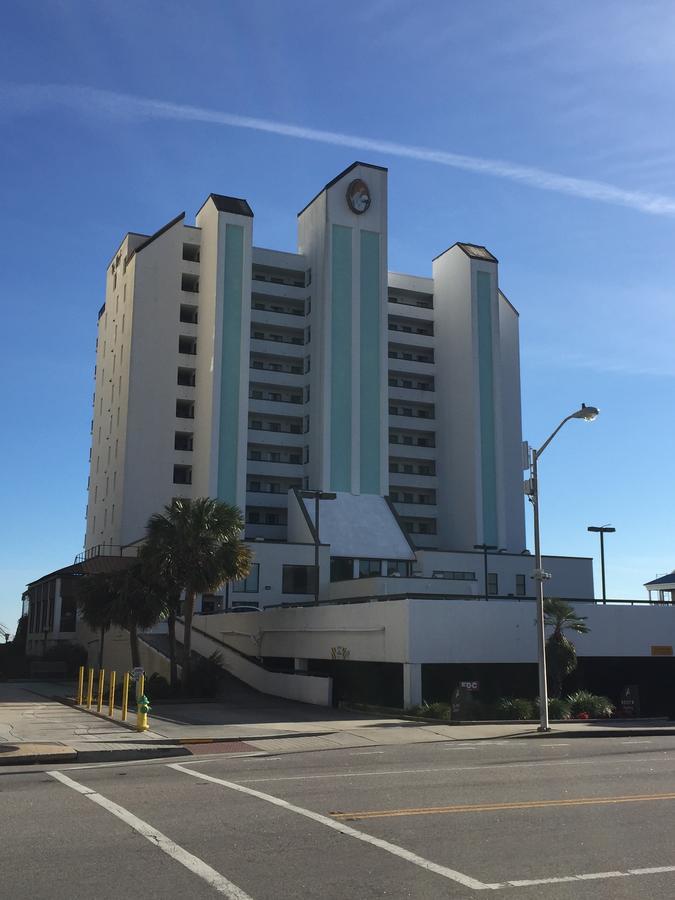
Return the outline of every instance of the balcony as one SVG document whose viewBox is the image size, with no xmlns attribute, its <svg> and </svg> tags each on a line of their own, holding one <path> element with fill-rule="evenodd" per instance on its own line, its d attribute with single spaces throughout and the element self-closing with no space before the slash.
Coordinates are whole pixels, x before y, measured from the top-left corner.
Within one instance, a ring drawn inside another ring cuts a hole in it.
<svg viewBox="0 0 675 900">
<path fill-rule="evenodd" d="M 437 516 L 437 503 L 407 503 L 400 500 L 396 502 L 392 500 L 399 516 L 406 519 L 410 518 L 419 519 L 431 519 L 435 520 Z"/>
<path fill-rule="evenodd" d="M 307 291 L 306 287 L 287 284 L 280 284 L 266 280 L 260 280 L 256 278 L 254 271 L 252 279 L 252 293 L 273 297 L 285 298 L 304 301 Z"/>
<path fill-rule="evenodd" d="M 297 433 L 278 431 L 274 431 L 259 429 L 253 429 L 249 427 L 248 434 L 248 440 L 249 444 L 262 444 L 302 448 L 307 441 L 307 435 L 301 433 Z"/>
<path fill-rule="evenodd" d="M 435 362 L 431 361 L 420 361 L 413 359 L 412 360 L 388 356 L 388 370 L 400 373 L 409 373 L 412 375 L 434 376 L 436 372 Z"/>
<path fill-rule="evenodd" d="M 254 325 L 266 325 L 273 328 L 278 327 L 284 327 L 297 329 L 299 323 L 302 324 L 304 320 L 304 312 L 293 314 L 289 312 L 281 312 L 257 309 L 252 306 L 251 311 L 251 320 Z"/>
<path fill-rule="evenodd" d="M 407 388 L 389 385 L 389 401 L 399 400 L 403 403 L 425 403 L 433 402 L 435 395 L 435 391 L 415 388 Z"/>
<path fill-rule="evenodd" d="M 394 414 L 389 414 L 389 424 L 390 428 L 424 433 L 421 436 L 433 439 L 433 433 L 427 436 L 426 432 L 435 432 L 436 428 L 436 420 L 432 418 L 428 418 L 416 416 L 409 416 Z"/>
<path fill-rule="evenodd" d="M 274 341 L 263 338 L 256 338 L 252 336 L 250 342 L 250 350 L 252 354 L 269 355 L 292 358 L 303 358 L 306 353 L 303 343 L 297 344 L 281 341 Z"/>
<path fill-rule="evenodd" d="M 435 489 L 438 484 L 438 479 L 436 475 L 424 475 L 413 473 L 394 472 L 389 471 L 389 479 L 390 489 L 396 489 L 401 493 L 405 488 L 424 489 Z"/>
<path fill-rule="evenodd" d="M 269 400 L 249 398 L 249 412 L 259 414 L 265 414 L 276 417 L 281 416 L 286 416 L 301 417 L 303 409 L 302 399 L 297 402 L 292 402 L 280 400 Z"/>
<path fill-rule="evenodd" d="M 288 502 L 288 489 L 283 492 L 257 491 L 246 490 L 246 507 L 252 507 L 279 508 L 286 509 Z"/>
<path fill-rule="evenodd" d="M 127 545 L 123 546 L 108 544 L 103 544 L 92 547 L 86 551 L 77 555 L 74 562 L 78 565 L 84 574 L 95 574 L 113 572 L 128 568 L 136 560 L 138 552 L 138 545 Z"/>
<path fill-rule="evenodd" d="M 436 460 L 436 448 L 429 446 L 419 446 L 415 444 L 404 444 L 399 438 L 399 442 L 389 442 L 389 456 L 399 456 L 404 453 L 406 457 L 422 460 Z"/>
<path fill-rule="evenodd" d="M 271 476 L 283 478 L 285 477 L 299 479 L 302 477 L 303 469 L 302 463 L 291 463 L 287 461 L 274 462 L 270 460 L 253 460 L 249 458 L 247 461 L 247 475 L 252 477 L 259 476 L 267 479 Z"/>
<path fill-rule="evenodd" d="M 265 389 L 265 386 L 280 387 L 291 387 L 302 388 L 306 383 L 306 375 L 299 373 L 294 373 L 282 371 L 274 371 L 266 369 L 262 369 L 251 366 L 249 372 L 249 383 L 252 388 L 255 384 L 256 389 Z"/>
<path fill-rule="evenodd" d="M 433 321 L 434 314 L 434 310 L 432 309 L 401 303 L 395 303 L 389 300 L 387 306 L 389 316 L 393 316 L 397 318 L 405 318 L 415 322 L 424 322 Z"/>
</svg>

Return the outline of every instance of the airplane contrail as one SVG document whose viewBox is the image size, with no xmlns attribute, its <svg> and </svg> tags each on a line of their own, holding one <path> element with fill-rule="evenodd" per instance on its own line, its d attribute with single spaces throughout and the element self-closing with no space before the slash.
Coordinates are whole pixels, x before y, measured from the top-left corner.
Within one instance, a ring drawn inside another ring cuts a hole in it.
<svg viewBox="0 0 675 900">
<path fill-rule="evenodd" d="M 86 113 L 102 113 L 119 118 L 134 118 L 188 121 L 249 130 L 421 161 L 505 179 L 538 189 L 631 208 L 647 214 L 675 216 L 675 198 L 665 195 L 624 189 L 608 183 L 585 178 L 568 176 L 538 168 L 502 160 L 460 154 L 443 150 L 297 125 L 269 119 L 244 116 L 217 110 L 141 97 L 84 86 L 51 84 L 47 85 L 5 85 L 0 88 L 0 111 L 4 108 L 11 112 L 34 112 L 44 107 L 65 106 Z"/>
</svg>

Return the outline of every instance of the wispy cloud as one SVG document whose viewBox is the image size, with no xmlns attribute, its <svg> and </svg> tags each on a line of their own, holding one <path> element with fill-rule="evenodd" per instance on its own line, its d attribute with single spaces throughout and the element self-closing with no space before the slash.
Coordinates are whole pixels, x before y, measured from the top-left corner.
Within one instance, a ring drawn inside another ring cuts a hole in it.
<svg viewBox="0 0 675 900">
<path fill-rule="evenodd" d="M 256 131 L 379 154 L 406 158 L 505 179 L 538 189 L 630 208 L 653 215 L 675 216 L 675 197 L 621 188 L 601 181 L 568 176 L 508 161 L 466 155 L 420 146 L 285 123 L 275 120 L 243 116 L 217 110 L 130 95 L 81 86 L 59 85 L 5 85 L 0 88 L 0 107 L 10 112 L 30 112 L 56 106 L 66 106 L 86 114 L 98 113 L 119 118 L 133 118 L 188 121 Z"/>
</svg>

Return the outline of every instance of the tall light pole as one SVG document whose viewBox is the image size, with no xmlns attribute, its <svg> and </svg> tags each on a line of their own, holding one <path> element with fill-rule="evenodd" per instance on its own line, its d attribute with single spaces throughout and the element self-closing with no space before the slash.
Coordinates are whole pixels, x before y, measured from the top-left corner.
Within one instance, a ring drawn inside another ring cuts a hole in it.
<svg viewBox="0 0 675 900">
<path fill-rule="evenodd" d="M 594 420 L 600 412 L 597 408 L 582 404 L 581 408 L 563 419 L 557 427 L 539 449 L 531 449 L 531 477 L 527 491 L 533 504 L 534 518 L 535 568 L 533 576 L 536 582 L 537 631 L 540 714 L 539 732 L 550 731 L 548 711 L 548 697 L 545 650 L 544 601 L 544 581 L 549 579 L 550 575 L 544 571 L 542 563 L 539 515 L 538 460 L 551 442 L 566 423 L 572 419 Z"/>
<path fill-rule="evenodd" d="M 604 547 L 604 533 L 614 533 L 617 529 L 609 525 L 604 525 L 602 526 L 588 526 L 587 531 L 601 534 L 600 535 L 601 561 L 602 595 L 604 604 L 606 602 L 605 568 Z"/>
<path fill-rule="evenodd" d="M 483 551 L 484 559 L 484 599 L 488 601 L 488 551 L 497 549 L 497 545 L 488 545 L 484 543 L 474 545 L 474 549 Z"/>
<path fill-rule="evenodd" d="M 314 605 L 319 605 L 319 585 L 320 567 L 319 558 L 320 536 L 319 529 L 320 507 L 320 500 L 332 500 L 336 499 L 336 493 L 319 491 L 320 490 L 304 490 L 300 492 L 301 497 L 308 499 L 314 499 L 314 525 L 315 539 L 314 570 L 315 574 L 314 595 Z"/>
</svg>

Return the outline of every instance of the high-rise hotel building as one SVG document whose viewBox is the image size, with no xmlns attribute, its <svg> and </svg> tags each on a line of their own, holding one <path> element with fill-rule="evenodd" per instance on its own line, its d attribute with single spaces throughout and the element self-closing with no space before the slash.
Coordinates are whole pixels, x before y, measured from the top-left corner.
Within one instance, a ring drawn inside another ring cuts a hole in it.
<svg viewBox="0 0 675 900">
<path fill-rule="evenodd" d="M 105 302 L 99 311 L 86 546 L 128 544 L 142 537 L 147 519 L 175 497 L 212 496 L 238 505 L 245 513 L 247 539 L 287 540 L 288 493 L 295 488 L 387 497 L 415 548 L 466 551 L 485 543 L 514 554 L 524 550 L 518 314 L 499 288 L 498 261 L 484 246 L 457 242 L 432 259 L 432 278 L 388 272 L 387 169 L 357 162 L 327 184 L 298 215 L 298 251 L 291 253 L 254 246 L 254 213 L 245 200 L 211 193 L 189 226 L 183 212 L 152 236 L 128 233 L 107 269 Z"/>
</svg>

